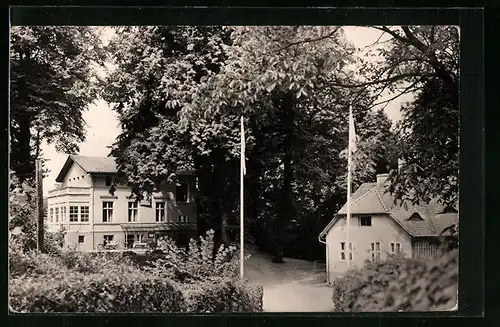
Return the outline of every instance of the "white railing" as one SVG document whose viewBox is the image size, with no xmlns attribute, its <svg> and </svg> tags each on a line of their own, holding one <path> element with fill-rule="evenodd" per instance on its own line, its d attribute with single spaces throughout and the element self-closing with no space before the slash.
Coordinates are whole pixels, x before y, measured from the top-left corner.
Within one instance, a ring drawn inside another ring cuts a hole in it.
<svg viewBox="0 0 500 327">
<path fill-rule="evenodd" d="M 50 197 L 51 196 L 56 196 L 72 194 L 86 194 L 90 195 L 90 188 L 86 187 L 67 187 L 65 188 L 51 190 L 48 192 Z"/>
</svg>

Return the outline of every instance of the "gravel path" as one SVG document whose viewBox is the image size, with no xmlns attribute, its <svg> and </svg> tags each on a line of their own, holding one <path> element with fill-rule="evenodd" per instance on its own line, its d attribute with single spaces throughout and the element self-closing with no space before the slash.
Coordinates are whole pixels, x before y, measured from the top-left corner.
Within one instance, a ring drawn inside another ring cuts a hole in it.
<svg viewBox="0 0 500 327">
<path fill-rule="evenodd" d="M 265 312 L 328 312 L 332 310 L 333 304 L 331 298 L 331 288 L 324 284 L 313 284 L 312 262 L 302 260 L 285 258 L 285 264 L 276 264 L 272 263 L 269 256 L 257 253 L 253 253 L 251 257 L 246 261 L 245 270 L 245 276 L 251 281 L 262 285 L 264 289 L 263 306 Z"/>
</svg>

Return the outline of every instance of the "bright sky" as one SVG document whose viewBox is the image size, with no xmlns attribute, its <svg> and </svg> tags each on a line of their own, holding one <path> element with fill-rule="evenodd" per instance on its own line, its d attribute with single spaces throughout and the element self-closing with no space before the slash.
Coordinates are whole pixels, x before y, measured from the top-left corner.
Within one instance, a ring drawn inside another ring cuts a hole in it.
<svg viewBox="0 0 500 327">
<path fill-rule="evenodd" d="M 86 141 L 80 144 L 80 155 L 97 156 L 108 156 L 110 152 L 109 148 L 114 142 L 120 131 L 118 120 L 116 114 L 104 100 L 97 100 L 89 109 L 89 110 L 83 113 L 83 117 L 87 124 L 87 136 Z M 48 177 L 44 178 L 43 189 L 46 196 L 49 190 L 54 188 L 55 179 L 63 165 L 67 157 L 65 154 L 57 152 L 53 145 L 42 144 L 42 149 L 44 153 L 44 157 L 49 160 L 46 165 L 50 172 Z M 376 30 L 363 27 L 345 27 L 344 29 L 346 38 L 350 40 L 356 47 L 362 48 L 375 42 L 380 37 L 381 32 Z M 391 120 L 396 121 L 401 118 L 399 108 L 402 102 L 410 100 L 410 97 L 401 97 L 401 99 L 394 101 L 387 106 L 385 110 Z M 111 28 L 105 28 L 102 35 L 104 42 L 107 42 L 113 33 Z"/>
</svg>

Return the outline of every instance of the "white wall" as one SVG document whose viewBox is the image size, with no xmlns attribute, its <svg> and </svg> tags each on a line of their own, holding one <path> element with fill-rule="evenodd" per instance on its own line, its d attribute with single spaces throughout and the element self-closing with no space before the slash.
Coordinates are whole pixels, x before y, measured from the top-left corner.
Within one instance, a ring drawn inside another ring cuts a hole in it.
<svg viewBox="0 0 500 327">
<path fill-rule="evenodd" d="M 89 176 L 74 163 L 64 181 L 63 187 L 69 187 L 69 190 L 62 190 L 61 195 L 49 195 L 48 202 L 48 215 L 51 209 L 59 208 L 59 221 L 50 223 L 50 219 L 46 219 L 49 230 L 55 232 L 63 226 L 67 231 L 67 245 L 82 250 L 92 250 L 102 243 L 104 235 L 114 235 L 114 240 L 122 244 L 125 240 L 125 234 L 121 224 L 128 224 L 128 203 L 135 201 L 131 194 L 130 188 L 122 185 L 117 186 L 113 195 L 109 193 L 110 186 L 106 186 L 106 176 Z M 188 222 L 196 222 L 195 189 L 194 178 L 190 176 L 181 176 L 180 180 L 189 184 L 189 203 L 175 203 L 175 184 L 167 185 L 162 193 L 154 193 L 150 203 L 142 202 L 138 204 L 138 215 L 135 222 L 140 223 L 156 223 L 156 202 L 165 202 L 166 212 L 166 222 L 179 222 L 179 215 L 188 215 Z M 89 222 L 69 222 L 69 206 L 89 206 Z M 111 222 L 103 222 L 103 201 L 113 202 L 113 216 Z M 61 207 L 66 207 L 66 219 L 61 220 Z M 78 243 L 79 236 L 83 236 L 84 243 Z"/>
<path fill-rule="evenodd" d="M 73 163 L 70 168 L 64 179 L 62 185 L 63 183 L 62 187 L 90 187 L 91 185 L 91 181 L 90 177 L 78 164 L 74 163 Z"/>
<path fill-rule="evenodd" d="M 359 217 L 355 216 L 351 217 L 350 241 L 353 245 L 353 259 L 351 267 L 361 267 L 365 262 L 365 260 L 371 260 L 371 243 L 380 242 L 380 257 L 382 261 L 391 251 L 391 242 L 401 244 L 401 252 L 407 256 L 411 256 L 412 252 L 410 236 L 395 222 L 389 216 L 379 215 L 372 215 L 372 226 L 359 226 Z M 326 239 L 328 250 L 329 271 L 333 273 L 330 277 L 330 281 L 335 278 L 335 273 L 343 273 L 347 268 L 347 261 L 341 261 L 341 242 L 346 242 L 346 237 L 345 218 L 336 222 L 327 234 Z M 346 257 L 348 260 L 348 255 L 346 252 Z"/>
</svg>

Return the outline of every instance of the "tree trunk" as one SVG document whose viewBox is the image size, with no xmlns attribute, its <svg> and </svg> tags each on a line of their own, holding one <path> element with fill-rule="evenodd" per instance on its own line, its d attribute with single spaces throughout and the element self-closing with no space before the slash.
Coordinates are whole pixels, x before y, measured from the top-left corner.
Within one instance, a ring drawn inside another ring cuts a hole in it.
<svg viewBox="0 0 500 327">
<path fill-rule="evenodd" d="M 229 219 L 229 215 L 227 211 L 227 206 L 226 202 L 227 188 L 228 179 L 224 167 L 217 167 L 215 171 L 213 183 L 213 187 L 217 209 L 218 216 L 216 220 L 220 223 L 220 241 L 226 245 L 229 243 L 228 231 Z"/>
<path fill-rule="evenodd" d="M 283 115 L 284 134 L 283 151 L 283 178 L 282 203 L 279 210 L 277 220 L 275 232 L 276 233 L 275 256 L 272 262 L 279 263 L 283 263 L 283 256 L 285 241 L 287 223 L 294 217 L 294 207 L 292 183 L 293 179 L 292 154 L 292 141 L 294 130 L 293 126 L 294 122 L 293 101 L 293 94 L 287 94 L 284 98 L 282 104 L 281 111 Z"/>
<path fill-rule="evenodd" d="M 16 141 L 11 148 L 11 169 L 15 171 L 20 181 L 23 182 L 27 179 L 35 177 L 35 163 L 34 159 L 31 155 L 31 149 L 30 145 L 31 137 L 31 128 L 32 115 L 25 113 L 18 113 L 17 116 L 16 122 L 18 126 L 14 132 L 13 130 L 14 138 Z"/>
<path fill-rule="evenodd" d="M 228 227 L 228 219 L 229 221 L 228 213 L 225 207 L 224 201 L 225 201 L 224 197 L 221 197 L 219 204 L 220 205 L 221 221 L 221 239 L 222 243 L 226 246 L 229 244 Z"/>
</svg>

